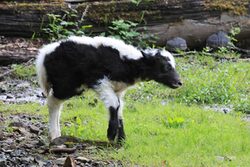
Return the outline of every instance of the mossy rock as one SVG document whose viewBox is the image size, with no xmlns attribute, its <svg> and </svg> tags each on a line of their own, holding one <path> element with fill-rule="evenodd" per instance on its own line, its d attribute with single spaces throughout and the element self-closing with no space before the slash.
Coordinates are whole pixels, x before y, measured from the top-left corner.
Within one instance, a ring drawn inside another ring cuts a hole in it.
<svg viewBox="0 0 250 167">
<path fill-rule="evenodd" d="M 246 15 L 248 10 L 249 0 L 205 0 L 206 7 L 212 9 L 221 10 L 225 11 L 223 10 L 229 11 L 234 14 L 239 15 Z"/>
</svg>

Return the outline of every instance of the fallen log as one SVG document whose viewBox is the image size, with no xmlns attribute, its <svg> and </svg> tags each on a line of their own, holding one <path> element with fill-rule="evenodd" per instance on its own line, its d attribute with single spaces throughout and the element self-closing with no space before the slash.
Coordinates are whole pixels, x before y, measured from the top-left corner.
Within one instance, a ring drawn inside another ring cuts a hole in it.
<svg viewBox="0 0 250 167">
<path fill-rule="evenodd" d="M 27 62 L 33 58 L 35 58 L 35 56 L 29 56 L 23 55 L 25 56 L 19 56 L 5 55 L 1 55 L 0 58 L 0 66 L 5 66 L 11 64 L 19 64 L 25 62 Z"/>
<path fill-rule="evenodd" d="M 226 5 L 215 3 L 216 0 L 211 1 L 205 0 L 165 0 L 143 1 L 139 4 L 133 3 L 129 0 L 109 1 L 106 0 L 102 1 L 89 0 L 84 2 L 79 1 L 75 1 L 71 3 L 62 3 L 62 0 L 53 1 L 55 2 L 47 3 L 0 3 L 0 35 L 7 36 L 15 36 L 30 37 L 35 33 L 41 33 L 41 26 L 45 26 L 49 23 L 46 14 L 51 13 L 58 14 L 62 14 L 64 10 L 69 10 L 69 6 L 79 11 L 79 18 L 88 5 L 89 7 L 88 12 L 85 18 L 85 23 L 93 25 L 92 33 L 99 33 L 105 31 L 107 26 L 112 20 L 121 19 L 128 20 L 140 23 L 140 26 L 146 26 L 149 34 L 155 34 L 158 38 L 158 45 L 165 45 L 166 40 L 179 36 L 185 39 L 191 49 L 204 47 L 206 38 L 213 33 L 222 30 L 227 32 L 234 26 L 239 26 L 241 29 L 241 33 L 237 37 L 239 42 L 244 41 L 244 46 L 241 47 L 249 46 L 250 30 L 250 8 L 249 1 L 245 0 L 240 1 L 232 0 L 226 1 Z"/>
</svg>

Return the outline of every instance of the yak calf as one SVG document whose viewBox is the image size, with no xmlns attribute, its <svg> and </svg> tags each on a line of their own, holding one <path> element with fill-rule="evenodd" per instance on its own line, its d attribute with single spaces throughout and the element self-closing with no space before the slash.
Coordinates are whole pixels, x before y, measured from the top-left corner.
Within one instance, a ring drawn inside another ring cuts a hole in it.
<svg viewBox="0 0 250 167">
<path fill-rule="evenodd" d="M 137 82 L 152 80 L 163 84 L 171 88 L 179 88 L 182 84 L 178 74 L 175 69 L 175 62 L 173 56 L 168 52 L 164 50 L 152 49 L 140 50 L 130 45 L 125 44 L 123 41 L 107 37 L 78 37 L 74 36 L 62 41 L 49 44 L 40 49 L 36 64 L 38 79 L 44 94 L 47 98 L 47 103 L 49 111 L 49 135 L 51 140 L 60 136 L 60 111 L 64 101 L 76 95 L 80 95 L 85 89 L 93 89 L 104 103 L 109 112 L 109 124 L 107 132 L 107 136 L 110 141 L 116 140 L 121 141 L 125 139 L 125 134 L 124 130 L 122 108 L 123 110 L 123 102 L 122 98 L 126 89 Z"/>
</svg>

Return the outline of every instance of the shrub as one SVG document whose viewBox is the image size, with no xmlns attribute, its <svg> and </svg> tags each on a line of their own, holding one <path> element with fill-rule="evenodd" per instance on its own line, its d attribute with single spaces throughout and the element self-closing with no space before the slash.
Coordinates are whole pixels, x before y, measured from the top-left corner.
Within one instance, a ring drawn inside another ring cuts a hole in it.
<svg viewBox="0 0 250 167">
<path fill-rule="evenodd" d="M 135 23 L 130 21 L 126 21 L 121 19 L 122 20 L 118 20 L 112 21 L 111 25 L 108 27 L 109 31 L 104 35 L 111 36 L 112 36 L 118 39 L 120 39 L 126 42 L 126 43 L 141 47 L 142 48 L 148 47 L 149 46 L 153 46 L 155 43 L 156 37 L 152 35 L 149 35 L 142 31 L 140 33 L 137 29 L 138 23 Z M 144 27 L 144 31 L 146 30 Z"/>
<path fill-rule="evenodd" d="M 76 35 L 80 36 L 86 34 L 86 32 L 89 32 L 89 29 L 92 28 L 92 25 L 85 25 L 83 24 L 84 18 L 83 20 L 84 12 L 83 15 L 79 20 L 78 13 L 76 10 L 71 9 L 70 11 L 64 11 L 64 14 L 62 15 L 51 14 L 47 14 L 49 21 L 49 25 L 41 30 L 46 34 L 46 37 L 51 41 L 55 41 L 59 39 L 63 39 L 69 37 L 67 36 Z"/>
</svg>

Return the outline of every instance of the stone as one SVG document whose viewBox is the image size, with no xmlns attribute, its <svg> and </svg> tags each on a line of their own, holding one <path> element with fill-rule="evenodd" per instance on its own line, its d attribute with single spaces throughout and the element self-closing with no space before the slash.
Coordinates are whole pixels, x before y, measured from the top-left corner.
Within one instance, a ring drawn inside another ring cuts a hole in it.
<svg viewBox="0 0 250 167">
<path fill-rule="evenodd" d="M 11 94 L 7 94 L 6 99 L 13 99 L 15 97 Z"/>
<path fill-rule="evenodd" d="M 166 48 L 171 51 L 181 50 L 183 51 L 187 50 L 187 44 L 186 40 L 180 37 L 176 37 L 172 39 L 171 39 L 166 42 Z"/>
<path fill-rule="evenodd" d="M 39 134 L 40 130 L 38 127 L 31 125 L 29 127 L 31 133 Z"/>
<path fill-rule="evenodd" d="M 68 142 L 75 143 L 79 143 L 82 141 L 80 139 L 73 136 L 61 136 L 57 138 L 55 138 L 55 139 L 51 141 L 50 145 L 52 146 L 53 145 L 60 145 L 64 144 Z"/>
<path fill-rule="evenodd" d="M 75 146 L 74 148 L 60 148 L 56 147 L 58 148 L 52 148 L 49 150 L 51 153 L 58 154 L 66 153 L 70 154 L 75 152 L 76 150 Z"/>
<path fill-rule="evenodd" d="M 5 140 L 5 137 L 4 132 L 0 131 L 0 141 Z M 1 122 L 1 118 L 0 120 Z"/>
<path fill-rule="evenodd" d="M 27 164 L 31 164 L 34 160 L 34 158 L 30 156 L 26 157 L 22 157 L 21 160 L 23 163 Z"/>
<path fill-rule="evenodd" d="M 87 158 L 85 157 L 77 157 L 76 160 L 84 163 L 89 162 L 91 161 Z"/>
<path fill-rule="evenodd" d="M 206 41 L 206 45 L 212 48 L 216 48 L 228 46 L 230 42 L 230 40 L 226 32 L 220 31 L 218 32 L 213 34 L 208 37 Z"/>
<path fill-rule="evenodd" d="M 22 122 L 11 122 L 9 125 L 9 126 L 14 127 L 25 127 L 24 123 Z"/>
<path fill-rule="evenodd" d="M 224 161 L 224 157 L 222 156 L 216 156 L 216 159 L 219 161 Z"/>
<path fill-rule="evenodd" d="M 59 158 L 54 161 L 57 165 L 64 165 L 64 163 L 66 159 L 65 157 L 63 158 Z"/>
<path fill-rule="evenodd" d="M 6 167 L 7 166 L 6 162 L 8 161 L 4 158 L 0 158 L 0 167 Z"/>
<path fill-rule="evenodd" d="M 28 136 L 30 136 L 30 134 L 25 128 L 21 127 L 13 127 L 13 131 L 15 132 L 19 132 L 18 133 L 23 135 L 27 137 Z"/>
<path fill-rule="evenodd" d="M 0 87 L 0 93 L 5 93 L 7 91 L 5 89 Z"/>
</svg>

